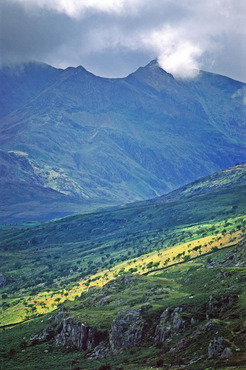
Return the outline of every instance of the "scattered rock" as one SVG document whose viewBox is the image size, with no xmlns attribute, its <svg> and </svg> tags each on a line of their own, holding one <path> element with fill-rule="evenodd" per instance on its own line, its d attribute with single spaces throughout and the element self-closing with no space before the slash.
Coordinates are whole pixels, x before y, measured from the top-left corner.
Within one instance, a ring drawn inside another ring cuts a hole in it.
<svg viewBox="0 0 246 370">
<path fill-rule="evenodd" d="M 144 303 L 146 304 L 142 304 L 139 308 L 141 313 L 148 311 L 152 306 L 150 303 Z"/>
<path fill-rule="evenodd" d="M 100 342 L 100 344 L 96 346 L 92 352 L 88 357 L 90 359 L 101 359 L 106 358 L 110 356 L 110 351 L 107 342 Z"/>
<path fill-rule="evenodd" d="M 230 359 L 228 358 L 232 357 L 232 350 L 228 347 L 226 347 L 222 353 L 221 358 L 222 359 Z"/>
<path fill-rule="evenodd" d="M 219 358 L 223 358 L 222 357 L 222 355 L 225 356 L 230 355 L 228 354 L 232 352 L 231 351 L 227 346 L 228 343 L 227 342 L 223 337 L 214 337 L 210 342 L 208 348 L 208 358 L 210 359 L 215 357 Z M 224 358 L 230 358 L 228 357 L 223 357 Z M 228 349 L 225 351 L 226 347 Z"/>
<path fill-rule="evenodd" d="M 4 285 L 5 287 L 8 281 L 7 276 L 2 273 L 0 273 L 0 288 L 4 287 Z"/>
<path fill-rule="evenodd" d="M 191 321 L 191 325 L 195 325 L 196 323 L 196 321 L 192 316 Z"/>
<path fill-rule="evenodd" d="M 208 308 L 210 312 L 221 311 L 226 308 L 233 303 L 235 303 L 238 298 L 236 295 L 232 295 L 216 296 L 211 295 L 209 298 Z"/>
</svg>

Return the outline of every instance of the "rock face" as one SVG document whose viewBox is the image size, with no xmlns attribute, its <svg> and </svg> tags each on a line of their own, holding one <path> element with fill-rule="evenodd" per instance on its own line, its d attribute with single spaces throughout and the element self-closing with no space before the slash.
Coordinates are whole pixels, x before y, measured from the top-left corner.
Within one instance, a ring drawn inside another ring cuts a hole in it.
<svg viewBox="0 0 246 370">
<path fill-rule="evenodd" d="M 155 335 L 155 341 L 158 342 L 163 342 L 167 340 L 170 336 L 176 332 L 185 328 L 186 324 L 184 320 L 183 320 L 181 316 L 182 308 L 178 307 L 173 310 L 173 311 L 166 309 L 162 314 L 160 318 L 160 322 L 156 328 Z"/>
<path fill-rule="evenodd" d="M 61 330 L 58 334 L 56 338 L 56 345 L 62 345 L 67 346 L 75 348 L 80 351 L 88 349 L 92 349 L 92 348 L 95 343 L 95 337 L 94 339 L 95 334 L 92 328 L 88 327 L 84 324 L 79 322 L 71 317 L 69 317 L 62 320 L 61 326 Z"/>
<path fill-rule="evenodd" d="M 113 321 L 111 329 L 104 331 L 100 331 L 95 328 L 90 327 L 83 323 L 79 322 L 74 317 L 68 317 L 62 312 L 58 313 L 55 318 L 55 322 L 47 327 L 44 331 L 30 338 L 33 343 L 54 338 L 56 345 L 61 346 L 65 346 L 69 348 L 73 348 L 80 351 L 91 350 L 90 358 L 103 358 L 120 353 L 125 349 L 129 348 L 138 344 L 143 338 L 144 321 L 140 314 L 148 308 L 148 306 L 143 309 L 127 309 L 120 311 Z"/>
<path fill-rule="evenodd" d="M 94 358 L 100 358 L 105 357 L 106 351 L 106 344 L 108 337 L 108 332 L 99 331 L 95 328 L 89 327 L 83 323 L 79 322 L 73 317 L 67 317 L 62 311 L 56 315 L 53 323 L 51 324 L 41 332 L 31 337 L 30 341 L 34 344 L 41 341 L 46 341 L 52 339 L 54 339 L 56 345 L 61 346 L 65 346 L 69 348 L 74 349 L 81 351 L 87 350 L 96 349 L 95 353 Z"/>
<path fill-rule="evenodd" d="M 210 342 L 208 348 L 208 358 L 210 359 L 216 357 L 218 357 L 224 359 L 230 358 L 232 356 L 232 352 L 228 345 L 227 341 L 222 337 L 214 337 Z"/>
<path fill-rule="evenodd" d="M 136 345 L 142 340 L 143 334 L 144 322 L 140 315 L 140 310 L 132 309 L 124 310 L 120 311 L 114 320 L 112 324 L 110 335 L 110 344 L 113 354 L 119 353 L 123 351 L 124 349 L 129 348 Z"/>
</svg>

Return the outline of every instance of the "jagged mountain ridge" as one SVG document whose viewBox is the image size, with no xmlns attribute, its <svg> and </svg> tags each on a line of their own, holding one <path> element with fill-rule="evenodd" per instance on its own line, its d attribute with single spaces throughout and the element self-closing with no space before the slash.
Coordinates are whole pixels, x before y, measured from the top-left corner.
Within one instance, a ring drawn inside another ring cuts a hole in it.
<svg viewBox="0 0 246 370">
<path fill-rule="evenodd" d="M 111 79 L 98 77 L 86 71 L 83 67 L 71 68 L 55 73 L 48 86 L 31 97 L 24 105 L 4 116 L 0 122 L 1 164 L 1 181 L 11 183 L 26 183 L 50 188 L 64 194 L 84 199 L 94 200 L 107 199 L 109 203 L 119 203 L 151 198 L 165 193 L 200 177 L 235 164 L 245 160 L 245 107 L 242 95 L 246 84 L 224 77 L 203 72 L 193 81 L 177 81 L 154 61 L 125 78 Z"/>
</svg>

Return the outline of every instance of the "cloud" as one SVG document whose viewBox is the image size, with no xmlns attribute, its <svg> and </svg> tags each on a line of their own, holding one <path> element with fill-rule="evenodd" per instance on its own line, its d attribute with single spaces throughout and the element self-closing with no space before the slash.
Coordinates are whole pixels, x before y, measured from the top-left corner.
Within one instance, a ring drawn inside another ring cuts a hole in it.
<svg viewBox="0 0 246 370">
<path fill-rule="evenodd" d="M 163 52 L 158 59 L 159 64 L 163 69 L 165 68 L 168 72 L 172 74 L 177 78 L 185 79 L 189 78 L 193 78 L 197 76 L 199 72 L 199 63 L 197 59 L 202 53 L 201 49 L 187 41 L 176 45 L 168 50 Z"/>
<path fill-rule="evenodd" d="M 233 99 L 243 103 L 245 106 L 246 104 L 246 88 L 245 86 L 240 89 L 236 90 L 232 96 Z"/>
<path fill-rule="evenodd" d="M 147 47 L 156 49 L 157 55 L 159 55 L 158 60 L 160 66 L 176 78 L 184 79 L 188 78 L 192 78 L 196 77 L 199 72 L 200 65 L 198 59 L 203 53 L 202 49 L 194 43 L 190 42 L 187 38 L 182 38 L 181 30 L 174 29 L 168 26 L 163 29 L 159 31 L 155 31 L 147 36 L 143 36 L 142 41 Z"/>
<path fill-rule="evenodd" d="M 152 2 L 148 0 L 41 0 L 1 0 L 1 11 L 2 15 L 1 26 L 1 46 L 2 64 L 32 60 L 44 61 L 56 66 L 63 67 L 81 64 L 94 73 L 105 76 L 112 77 L 123 76 L 131 72 L 140 65 L 146 64 L 153 58 L 157 57 L 162 68 L 171 73 L 177 78 L 191 78 L 195 76 L 200 68 L 227 75 L 237 79 L 246 81 L 246 28 L 246 2 L 242 0 L 156 0 Z"/>
<path fill-rule="evenodd" d="M 61 13 L 63 13 L 73 18 L 79 18 L 84 15 L 87 11 L 91 10 L 108 13 L 118 14 L 125 11 L 125 10 L 133 12 L 135 8 L 141 5 L 141 0 L 105 0 L 101 1 L 95 0 L 35 0 L 8 0 L 13 3 L 17 2 L 23 5 L 27 9 L 32 10 L 37 7 L 44 9 L 52 10 Z"/>
</svg>

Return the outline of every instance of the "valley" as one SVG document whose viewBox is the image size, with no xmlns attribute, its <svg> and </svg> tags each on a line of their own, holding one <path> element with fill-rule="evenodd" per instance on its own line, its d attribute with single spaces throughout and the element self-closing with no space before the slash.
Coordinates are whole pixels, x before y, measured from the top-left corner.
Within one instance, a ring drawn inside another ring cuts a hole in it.
<svg viewBox="0 0 246 370">
<path fill-rule="evenodd" d="M 241 164 L 196 181 L 164 196 L 141 202 L 112 207 L 46 222 L 30 222 L 14 225 L 2 225 L 0 231 L 0 243 L 2 267 L 2 304 L 0 308 L 2 362 L 5 369 L 34 368 L 41 369 L 48 366 L 55 369 L 130 369 L 187 368 L 191 369 L 220 368 L 243 368 L 246 357 L 245 304 L 246 260 L 245 237 L 246 223 L 245 164 Z"/>
</svg>

